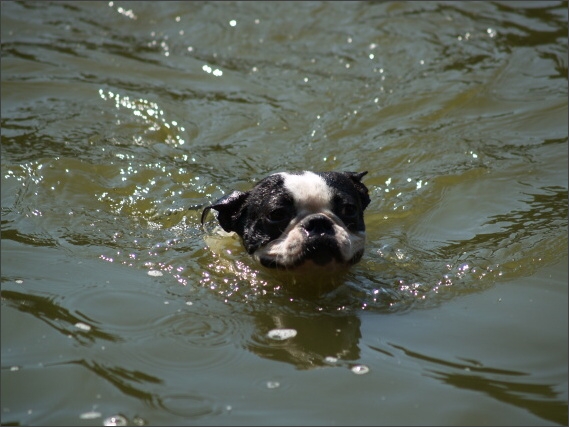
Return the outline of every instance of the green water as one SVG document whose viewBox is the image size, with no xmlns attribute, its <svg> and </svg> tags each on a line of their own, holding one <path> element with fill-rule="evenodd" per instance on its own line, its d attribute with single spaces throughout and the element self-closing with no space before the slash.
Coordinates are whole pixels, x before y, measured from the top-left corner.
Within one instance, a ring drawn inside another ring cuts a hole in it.
<svg viewBox="0 0 569 427">
<path fill-rule="evenodd" d="M 3 425 L 237 425 L 474 425 L 566 425 L 568 421 L 567 340 L 567 221 L 568 215 L 567 2 L 1 2 L 1 153 L 2 185 L 1 276 L 1 420 Z M 366 210 L 367 252 L 334 292 L 315 298 L 291 291 L 283 277 L 259 268 L 243 251 L 237 238 L 215 235 L 213 216 L 202 229 L 199 217 L 204 206 L 235 189 L 246 190 L 270 172 L 307 169 L 364 171 L 372 202 Z M 280 342 L 267 335 L 274 328 L 295 329 L 295 337 Z"/>
</svg>

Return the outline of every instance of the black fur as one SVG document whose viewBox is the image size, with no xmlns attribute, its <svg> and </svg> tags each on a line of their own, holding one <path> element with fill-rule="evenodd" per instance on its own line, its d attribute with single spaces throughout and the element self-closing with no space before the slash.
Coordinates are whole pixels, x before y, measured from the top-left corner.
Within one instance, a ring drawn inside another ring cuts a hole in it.
<svg viewBox="0 0 569 427">
<path fill-rule="evenodd" d="M 280 236 L 290 221 L 296 214 L 292 195 L 282 189 L 284 180 L 281 175 L 276 174 L 267 177 L 258 182 L 253 189 L 246 192 L 235 191 L 228 195 L 223 197 L 204 209 L 201 219 L 202 225 L 208 212 L 213 209 L 218 212 L 217 218 L 220 225 L 226 232 L 236 232 L 242 239 L 245 248 L 249 254 L 253 254 L 259 248 Z M 359 173 L 351 172 L 320 172 L 316 174 L 321 176 L 333 191 L 332 209 L 351 231 L 365 231 L 363 211 L 370 204 L 370 200 L 367 187 L 360 181 L 368 171 Z"/>
</svg>

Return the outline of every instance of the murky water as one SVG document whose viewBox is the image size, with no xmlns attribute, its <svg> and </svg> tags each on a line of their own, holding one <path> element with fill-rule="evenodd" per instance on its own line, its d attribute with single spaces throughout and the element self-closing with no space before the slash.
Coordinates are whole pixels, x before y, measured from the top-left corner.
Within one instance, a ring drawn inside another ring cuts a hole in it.
<svg viewBox="0 0 569 427">
<path fill-rule="evenodd" d="M 567 221 L 568 215 L 567 2 L 92 2 L 1 2 L 2 270 L 2 424 L 116 425 L 199 424 L 303 425 L 326 424 L 497 424 L 520 425 L 567 424 Z M 213 218 L 200 227 L 201 208 L 234 189 L 245 190 L 271 172 L 303 169 L 370 171 L 364 179 L 373 200 L 366 211 L 367 252 L 334 292 L 315 298 L 289 290 L 287 279 L 261 269 L 244 253 L 237 238 L 213 234 Z"/>
</svg>

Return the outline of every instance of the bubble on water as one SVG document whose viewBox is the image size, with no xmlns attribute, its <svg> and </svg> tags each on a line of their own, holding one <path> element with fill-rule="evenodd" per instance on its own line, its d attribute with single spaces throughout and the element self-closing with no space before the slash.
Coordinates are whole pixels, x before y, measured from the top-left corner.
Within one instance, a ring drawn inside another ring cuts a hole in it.
<svg viewBox="0 0 569 427">
<path fill-rule="evenodd" d="M 132 419 L 132 423 L 137 426 L 142 426 L 146 424 L 145 420 L 142 418 L 138 416 L 136 416 Z"/>
<path fill-rule="evenodd" d="M 87 412 L 80 414 L 80 419 L 86 419 L 84 420 L 95 419 L 101 417 L 102 415 L 101 413 L 94 411 L 90 411 L 88 412 Z"/>
<path fill-rule="evenodd" d="M 124 416 L 120 415 L 115 415 L 105 419 L 103 423 L 104 426 L 125 426 L 128 424 L 127 420 Z"/>
<path fill-rule="evenodd" d="M 351 370 L 354 374 L 361 375 L 366 374 L 371 370 L 365 365 L 356 365 L 352 367 Z"/>
<path fill-rule="evenodd" d="M 74 326 L 78 329 L 86 331 L 90 331 L 91 330 L 91 326 L 82 322 L 77 322 Z"/>
<path fill-rule="evenodd" d="M 296 336 L 298 332 L 294 329 L 289 329 L 283 328 L 281 329 L 274 329 L 268 332 L 267 336 L 272 339 L 277 340 L 284 340 L 292 338 Z"/>
<path fill-rule="evenodd" d="M 268 389 L 274 389 L 280 387 L 280 383 L 277 381 L 268 381 L 266 384 Z"/>
</svg>

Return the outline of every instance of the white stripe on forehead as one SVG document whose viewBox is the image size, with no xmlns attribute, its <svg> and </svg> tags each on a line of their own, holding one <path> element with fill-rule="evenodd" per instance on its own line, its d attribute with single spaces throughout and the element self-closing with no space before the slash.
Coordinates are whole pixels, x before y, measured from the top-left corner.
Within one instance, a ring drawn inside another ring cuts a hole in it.
<svg viewBox="0 0 569 427">
<path fill-rule="evenodd" d="M 284 179 L 284 186 L 291 194 L 298 208 L 304 208 L 312 210 L 326 207 L 330 207 L 332 196 L 331 190 L 322 177 L 312 172 L 305 171 L 301 174 L 292 174 L 284 172 L 280 174 Z"/>
</svg>

